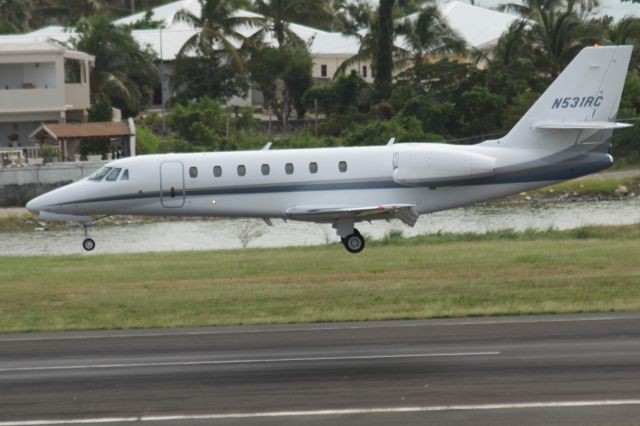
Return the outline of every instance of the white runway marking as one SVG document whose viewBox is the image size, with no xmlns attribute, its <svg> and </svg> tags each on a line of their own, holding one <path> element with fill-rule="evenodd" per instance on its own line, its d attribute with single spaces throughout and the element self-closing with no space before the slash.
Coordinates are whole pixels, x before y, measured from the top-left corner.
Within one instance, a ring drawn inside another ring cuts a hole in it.
<svg viewBox="0 0 640 426">
<path fill-rule="evenodd" d="M 139 332 L 135 330 L 118 334 L 113 334 L 98 332 L 94 334 L 87 334 L 71 335 L 62 331 L 59 335 L 42 336 L 0 337 L 0 342 L 42 341 L 55 340 L 111 339 L 151 337 L 171 337 L 209 335 L 244 334 L 278 333 L 289 332 L 315 332 L 345 330 L 353 330 L 383 328 L 402 328 L 479 325 L 522 324 L 553 323 L 596 321 L 631 320 L 640 319 L 640 315 L 633 314 L 621 316 L 601 316 L 594 314 L 593 316 L 567 317 L 552 318 L 535 316 L 527 318 L 520 317 L 506 318 L 502 317 L 488 318 L 471 318 L 467 320 L 422 320 L 418 323 L 402 322 L 391 324 L 376 324 L 372 322 L 364 324 L 359 323 L 336 325 L 301 327 L 281 327 L 275 326 L 267 328 L 261 328 L 246 326 L 241 329 L 228 330 L 223 327 L 218 330 L 213 329 L 205 330 L 184 330 L 176 329 L 164 332 L 143 331 Z"/>
<path fill-rule="evenodd" d="M 42 371 L 55 370 L 100 369 L 147 367 L 186 366 L 210 365 L 247 364 L 272 363 L 301 362 L 312 362 L 350 360 L 369 360 L 382 359 L 413 358 L 444 357 L 481 356 L 491 356 L 500 355 L 500 351 L 493 351 L 491 352 L 474 352 L 440 353 L 407 354 L 387 355 L 338 356 L 317 357 L 279 358 L 254 359 L 226 360 L 195 361 L 175 362 L 137 363 L 103 364 L 72 365 L 54 366 L 40 366 L 26 367 L 0 368 L 0 372 Z"/>
<path fill-rule="evenodd" d="M 78 419 L 35 420 L 25 421 L 12 421 L 0 422 L 0 426 L 40 426 L 70 424 L 149 422 L 176 421 L 237 419 L 250 418 L 279 417 L 330 416 L 366 414 L 412 413 L 423 412 L 454 411 L 487 410 L 533 409 L 540 408 L 559 408 L 640 405 L 640 399 L 633 400 L 612 400 L 549 402 L 502 403 L 492 404 L 458 405 L 427 406 L 387 408 L 359 408 L 332 410 L 284 411 L 244 413 L 188 415 L 142 416 Z"/>
</svg>

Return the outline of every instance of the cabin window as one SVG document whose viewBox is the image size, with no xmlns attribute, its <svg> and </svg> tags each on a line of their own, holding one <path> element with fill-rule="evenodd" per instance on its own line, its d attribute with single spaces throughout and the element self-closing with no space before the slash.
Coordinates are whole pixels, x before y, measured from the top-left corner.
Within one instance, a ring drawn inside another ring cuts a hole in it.
<svg viewBox="0 0 640 426">
<path fill-rule="evenodd" d="M 198 170 L 197 167 L 193 166 L 189 168 L 189 174 L 191 178 L 197 178 L 198 174 Z"/>
<path fill-rule="evenodd" d="M 129 170 L 127 169 L 125 169 L 120 179 L 121 180 L 129 180 Z"/>
<path fill-rule="evenodd" d="M 221 166 L 217 165 L 213 167 L 213 173 L 214 177 L 221 177 L 222 173 L 222 169 Z"/>
<path fill-rule="evenodd" d="M 339 171 L 343 173 L 347 171 L 347 162 L 345 161 L 340 161 L 338 166 L 339 170 Z"/>
<path fill-rule="evenodd" d="M 285 168 L 285 170 L 286 174 L 290 175 L 293 174 L 294 170 L 294 167 L 292 163 L 286 163 Z"/>
<path fill-rule="evenodd" d="M 270 174 L 270 168 L 269 164 L 262 164 L 261 169 L 261 173 L 266 176 Z"/>
<path fill-rule="evenodd" d="M 311 162 L 309 165 L 309 171 L 313 174 L 317 173 L 318 169 L 318 166 L 316 162 Z"/>
<path fill-rule="evenodd" d="M 120 168 L 115 168 L 107 175 L 106 180 L 107 181 L 116 181 L 122 169 Z"/>
<path fill-rule="evenodd" d="M 243 165 L 238 165 L 237 168 L 237 172 L 238 176 L 245 176 L 246 172 L 246 167 Z"/>
<path fill-rule="evenodd" d="M 90 175 L 88 179 L 91 180 L 96 181 L 100 181 L 113 169 L 110 167 L 102 167 L 95 172 L 91 175 Z"/>
</svg>

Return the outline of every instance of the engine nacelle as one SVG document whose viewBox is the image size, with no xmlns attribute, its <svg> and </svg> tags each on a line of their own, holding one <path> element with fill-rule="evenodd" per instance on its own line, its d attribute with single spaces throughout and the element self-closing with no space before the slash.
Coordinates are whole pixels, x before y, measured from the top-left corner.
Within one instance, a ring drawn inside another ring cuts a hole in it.
<svg viewBox="0 0 640 426">
<path fill-rule="evenodd" d="M 484 155 L 458 149 L 450 146 L 434 144 L 426 147 L 418 147 L 400 150 L 394 153 L 394 166 L 393 179 L 397 183 L 408 186 L 426 186 L 439 185 L 461 181 L 490 177 L 494 174 L 495 159 Z"/>
</svg>

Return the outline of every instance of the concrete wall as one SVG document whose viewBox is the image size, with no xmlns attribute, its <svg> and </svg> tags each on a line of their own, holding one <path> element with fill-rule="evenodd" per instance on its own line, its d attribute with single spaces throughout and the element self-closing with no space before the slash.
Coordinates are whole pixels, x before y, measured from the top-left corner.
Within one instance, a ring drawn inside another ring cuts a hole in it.
<svg viewBox="0 0 640 426">
<path fill-rule="evenodd" d="M 107 162 L 78 162 L 76 163 L 62 163 L 50 165 L 15 168 L 0 168 L 0 207 L 17 207 L 24 206 L 28 200 L 57 187 L 76 181 L 89 175 Z"/>
</svg>

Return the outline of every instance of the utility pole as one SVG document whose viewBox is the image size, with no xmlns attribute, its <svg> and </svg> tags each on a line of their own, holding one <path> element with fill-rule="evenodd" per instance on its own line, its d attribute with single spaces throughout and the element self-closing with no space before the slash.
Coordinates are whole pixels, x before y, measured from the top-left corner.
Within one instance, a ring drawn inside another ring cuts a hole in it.
<svg viewBox="0 0 640 426">
<path fill-rule="evenodd" d="M 159 29 L 160 39 L 160 85 L 161 94 L 162 128 L 162 132 L 164 137 L 168 136 L 167 135 L 166 111 L 165 100 L 165 79 L 163 57 L 163 39 L 162 28 Z M 133 5 L 134 0 L 131 0 Z"/>
</svg>

